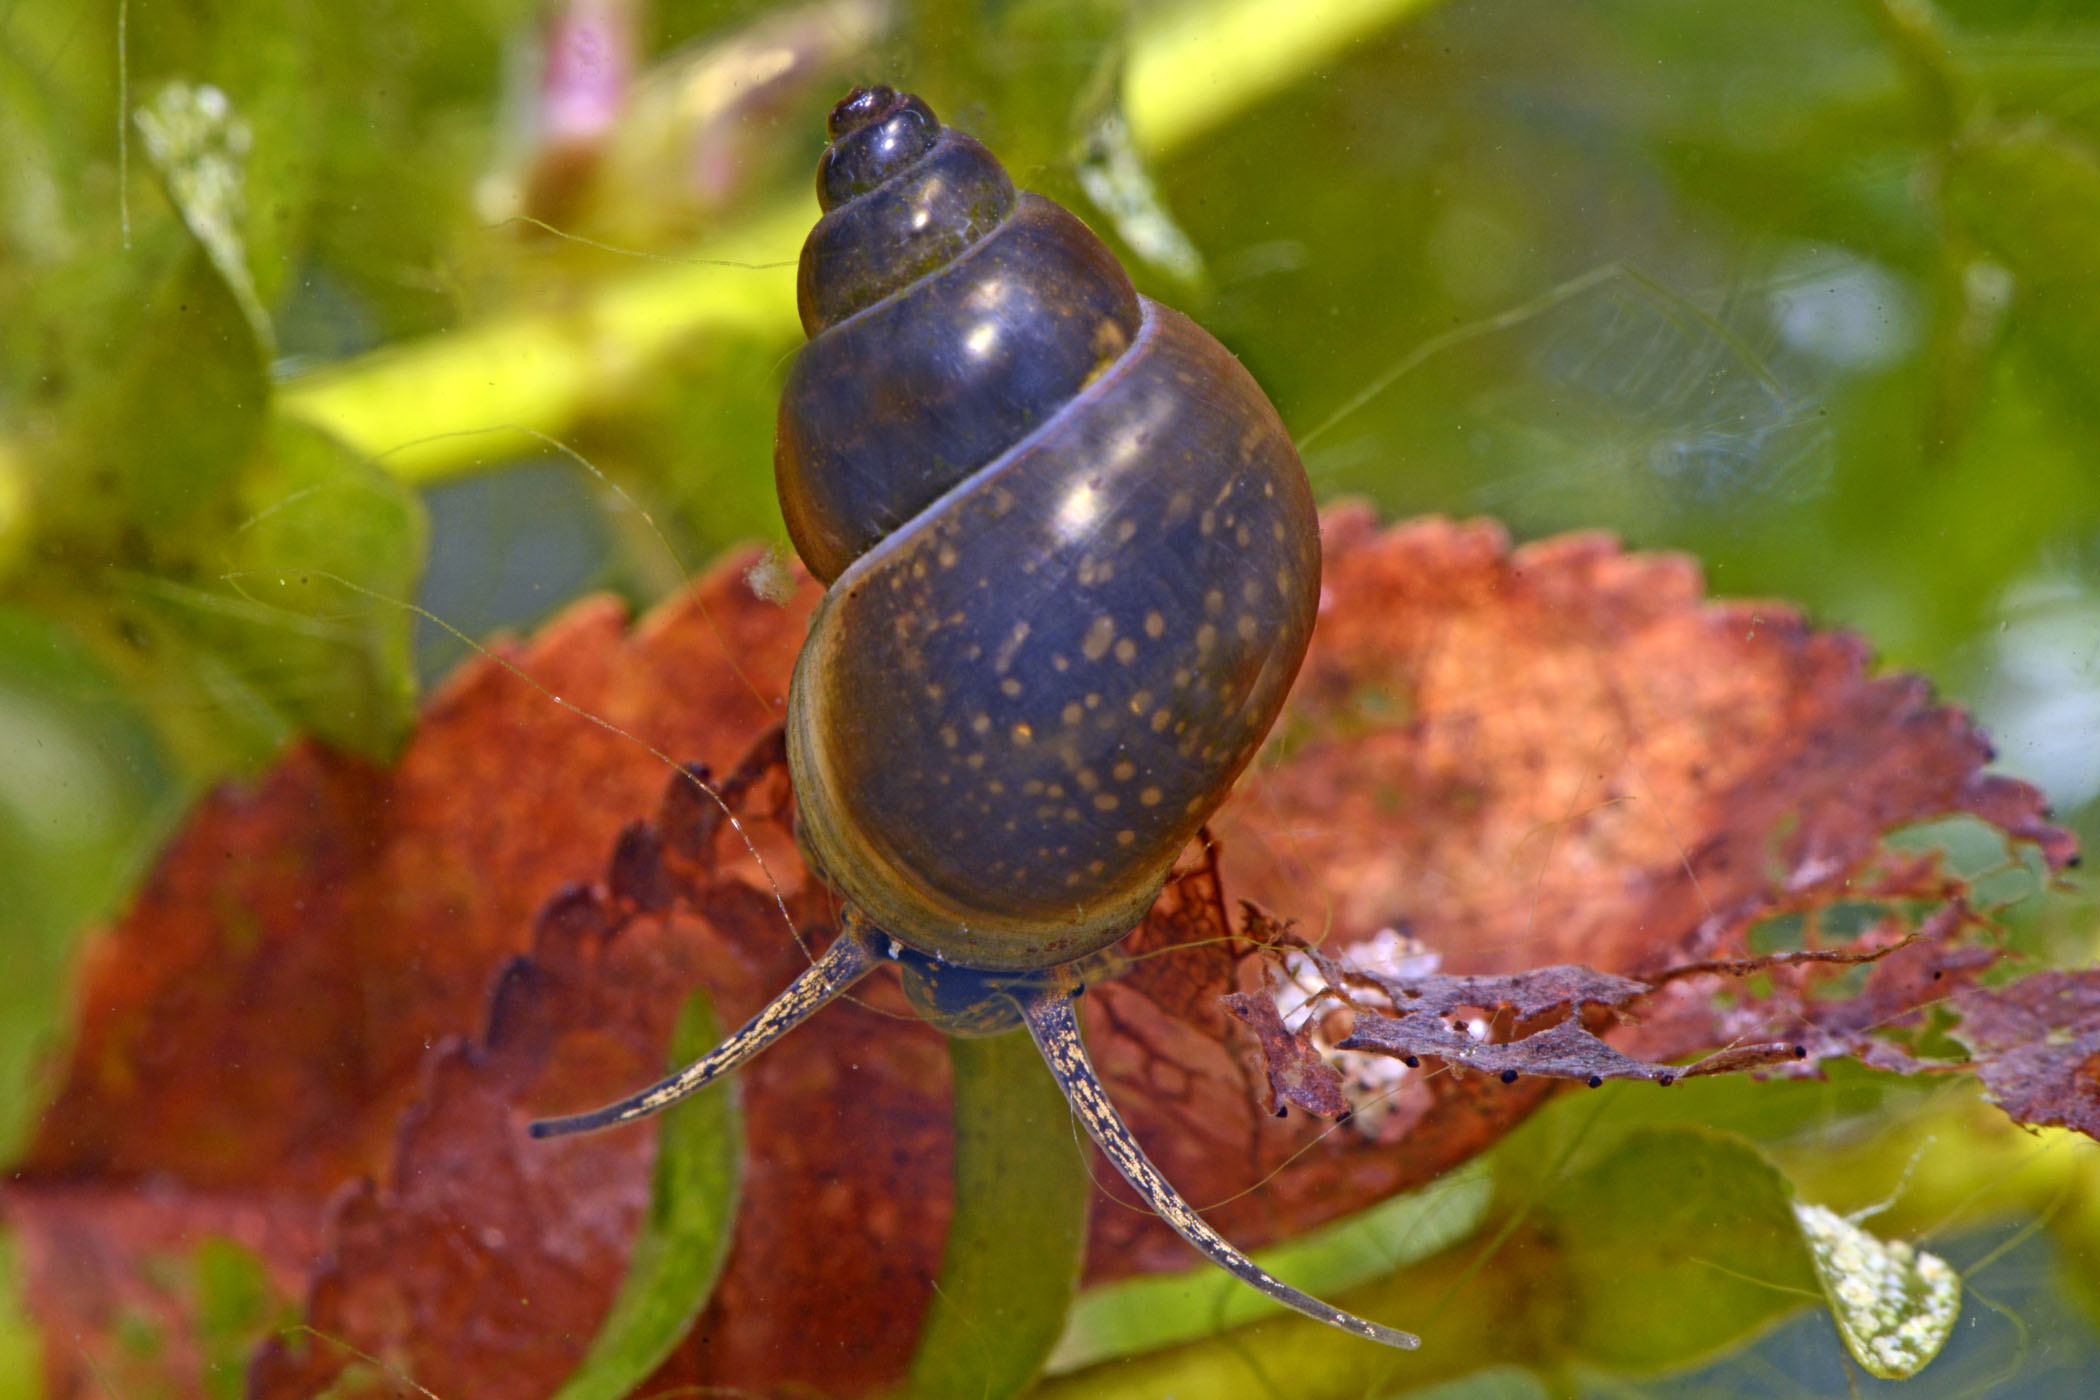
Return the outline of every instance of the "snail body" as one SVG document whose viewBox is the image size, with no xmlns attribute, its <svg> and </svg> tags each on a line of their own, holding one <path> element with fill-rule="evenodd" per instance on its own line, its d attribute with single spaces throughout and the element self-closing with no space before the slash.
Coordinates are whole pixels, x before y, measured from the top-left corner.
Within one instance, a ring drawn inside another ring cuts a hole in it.
<svg viewBox="0 0 2100 1400">
<path fill-rule="evenodd" d="M 824 213 L 804 246 L 797 294 L 808 341 L 788 375 L 780 410 L 775 469 L 788 531 L 809 570 L 828 586 L 790 685 L 788 751 L 804 856 L 847 903 L 840 938 L 788 991 L 708 1057 L 642 1094 L 591 1114 L 534 1124 L 538 1135 L 624 1123 L 697 1090 L 798 1023 L 877 965 L 898 965 L 916 1009 L 951 1034 L 995 1034 L 1025 1023 L 1096 1142 L 1164 1219 L 1216 1262 L 1294 1308 L 1360 1336 L 1407 1347 L 1416 1339 L 1342 1312 L 1275 1281 L 1208 1228 L 1142 1154 L 1088 1064 L 1072 1009 L 1085 960 L 1141 921 L 1181 851 L 1222 801 L 1272 725 L 1310 639 L 1318 593 L 1318 521 L 1302 467 L 1276 411 L 1237 360 L 1185 316 L 1139 295 L 1110 251 L 1069 211 L 1015 187 L 983 145 L 939 123 L 920 99 L 878 86 L 852 92 L 833 111 L 817 188 Z"/>
</svg>

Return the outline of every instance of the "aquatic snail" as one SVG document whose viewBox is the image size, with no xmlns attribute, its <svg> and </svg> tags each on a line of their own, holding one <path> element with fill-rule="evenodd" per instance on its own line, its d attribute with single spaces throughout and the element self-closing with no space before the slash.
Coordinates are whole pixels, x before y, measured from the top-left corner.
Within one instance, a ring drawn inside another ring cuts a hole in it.
<svg viewBox="0 0 2100 1400">
<path fill-rule="evenodd" d="M 981 143 L 941 124 L 919 98 L 880 86 L 853 91 L 833 109 L 817 182 L 822 215 L 802 250 L 797 298 L 808 337 L 783 388 L 775 457 L 780 500 L 798 554 L 827 589 L 794 672 L 786 727 L 799 842 L 810 864 L 847 902 L 840 936 L 786 991 L 706 1057 L 644 1092 L 597 1111 L 533 1124 L 539 1137 L 628 1123 L 698 1090 L 761 1050 L 880 965 L 896 964 L 915 1009 L 949 1034 L 992 1035 L 1025 1026 L 1095 1142 L 1156 1212 L 1209 1259 L 1289 1307 L 1362 1338 L 1412 1348 L 1415 1337 L 1352 1315 L 1275 1280 L 1211 1229 L 1144 1156 L 1089 1063 L 1073 1009 L 1085 961 L 1141 921 L 1182 850 L 1221 802 L 1270 729 L 1303 657 L 1315 618 L 1320 563 L 1316 513 L 1302 466 L 1276 411 L 1237 359 L 1183 315 L 1139 295 L 1109 249 L 1061 205 L 1021 191 Z"/>
</svg>

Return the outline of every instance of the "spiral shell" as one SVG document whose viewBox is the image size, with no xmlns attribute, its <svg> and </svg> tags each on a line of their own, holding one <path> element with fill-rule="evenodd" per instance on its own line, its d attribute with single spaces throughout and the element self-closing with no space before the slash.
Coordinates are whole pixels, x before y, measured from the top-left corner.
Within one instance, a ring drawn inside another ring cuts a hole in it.
<svg viewBox="0 0 2100 1400">
<path fill-rule="evenodd" d="M 874 923 L 920 951 L 979 969 L 1031 969 L 1068 961 L 1113 941 L 1144 915 L 1176 858 L 1262 743 L 1303 657 L 1318 596 L 1317 517 L 1301 465 L 1274 408 L 1233 356 L 1185 316 L 1137 294 L 1111 252 L 1069 211 L 1014 186 L 984 146 L 940 124 L 921 100 L 878 87 L 853 94 L 835 110 L 818 186 L 825 212 L 802 251 L 799 305 L 811 338 L 792 367 L 781 406 L 776 465 L 788 530 L 808 567 L 830 586 L 794 675 L 787 728 L 803 845 L 814 866 Z"/>
</svg>

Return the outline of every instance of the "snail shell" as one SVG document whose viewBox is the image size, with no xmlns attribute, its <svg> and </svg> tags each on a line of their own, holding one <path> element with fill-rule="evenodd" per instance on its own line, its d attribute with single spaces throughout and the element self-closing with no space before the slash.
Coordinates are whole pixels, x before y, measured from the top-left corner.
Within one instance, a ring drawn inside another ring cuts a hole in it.
<svg viewBox="0 0 2100 1400">
<path fill-rule="evenodd" d="M 1047 199 L 1019 192 L 984 146 L 939 124 L 921 100 L 880 87 L 855 93 L 835 110 L 818 188 L 826 212 L 803 248 L 798 295 L 809 340 L 792 367 L 781 405 L 775 468 L 788 529 L 807 566 L 829 586 L 790 688 L 789 750 L 806 856 L 873 923 L 922 953 L 988 970 L 1047 968 L 1106 946 L 1143 918 L 1178 854 L 1224 797 L 1271 727 L 1310 638 L 1318 592 L 1318 525 L 1305 474 L 1277 413 L 1237 359 L 1185 316 L 1137 294 L 1111 252 L 1075 217 Z"/>
</svg>

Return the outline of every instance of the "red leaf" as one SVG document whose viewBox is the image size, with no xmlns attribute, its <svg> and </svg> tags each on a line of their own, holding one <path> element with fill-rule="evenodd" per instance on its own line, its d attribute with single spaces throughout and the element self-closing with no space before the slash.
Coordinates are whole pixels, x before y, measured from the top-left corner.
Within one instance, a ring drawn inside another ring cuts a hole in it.
<svg viewBox="0 0 2100 1400">
<path fill-rule="evenodd" d="M 1270 1111 L 1280 1117 L 1286 1113 L 1286 1104 L 1294 1103 L 1312 1113 L 1336 1118 L 1349 1112 L 1349 1103 L 1341 1091 L 1341 1075 L 1318 1053 L 1305 1033 L 1288 1031 L 1273 999 L 1267 994 L 1231 993 L 1222 998 L 1225 1005 L 1256 1034 L 1267 1071 L 1270 1089 Z"/>
<path fill-rule="evenodd" d="M 1460 975 L 1575 963 L 1644 979 L 1704 959 L 1745 955 L 1744 933 L 1760 919 L 1862 898 L 1948 900 L 1962 889 L 1932 861 L 1884 846 L 1889 830 L 1957 813 L 1976 814 L 2060 867 L 2074 852 L 2032 788 L 1982 773 L 1989 745 L 1957 709 L 1935 705 L 1915 678 L 1873 676 L 1857 639 L 1812 630 L 1784 606 L 1704 602 L 1694 566 L 1678 556 L 1627 556 L 1601 535 L 1568 536 L 1512 551 L 1497 527 L 1429 520 L 1383 530 L 1361 509 L 1328 513 L 1321 622 L 1275 744 L 1214 822 L 1225 891 L 1295 918 L 1327 952 L 1363 963 L 1380 931 L 1399 929 Z M 1271 1117 L 1251 1087 L 1242 1051 L 1192 1033 L 1115 983 L 1089 997 L 1096 1054 L 1126 1114 L 1164 1171 L 1237 1243 L 1279 1239 L 1435 1176 L 1499 1139 L 1552 1091 L 1536 1078 L 1418 1076 L 1343 1128 Z M 1732 1059 L 1793 1065 L 1793 1044 L 1835 1054 L 1862 1042 L 1811 1033 L 1828 1007 L 1716 1020 L 1717 976 L 1672 983 L 1642 1008 L 1648 1023 L 1613 1037 L 1618 1051 L 1655 1061 L 1729 1047 Z M 1095 1215 L 1088 1277 L 1185 1264 L 1186 1252 L 1160 1224 L 1130 1210 Z M 1260 972 L 1243 964 L 1233 990 L 1259 991 Z M 1852 1010 L 1887 1019 L 1895 1005 L 1872 1001 Z"/>
<path fill-rule="evenodd" d="M 647 1079 L 688 987 L 707 986 L 725 1020 L 747 1015 L 805 964 L 781 911 L 807 936 L 831 923 L 828 896 L 805 883 L 769 763 L 752 767 L 731 829 L 676 780 L 655 819 L 637 823 L 667 782 L 661 759 L 485 664 L 444 687 L 401 765 L 385 774 L 304 749 L 256 790 L 221 793 L 196 813 L 123 923 L 95 943 L 64 1084 L 4 1205 L 23 1240 L 58 1397 L 95 1393 L 90 1366 L 153 1249 L 228 1200 L 275 1212 L 279 1278 L 309 1282 L 314 1323 L 456 1400 L 545 1394 L 612 1294 L 644 1191 L 648 1129 L 528 1146 L 518 1131 L 532 1113 L 587 1107 Z M 1233 940 L 1227 892 L 1294 916 L 1333 954 L 1403 927 L 1463 976 L 1574 962 L 1644 979 L 1697 960 L 1739 957 L 1751 921 L 1875 891 L 1924 899 L 1959 893 L 1934 864 L 1882 847 L 1889 828 L 1964 810 L 2067 858 L 2031 790 L 1980 774 L 1982 738 L 1912 681 L 1869 677 L 1858 642 L 1812 631 L 1784 609 L 1706 605 L 1684 560 L 1627 556 L 1593 536 L 1510 550 L 1493 528 L 1429 522 L 1381 533 L 1361 511 L 1331 515 L 1322 625 L 1273 751 L 1219 816 L 1217 865 L 1202 851 L 1122 952 L 1126 973 L 1086 997 L 1089 1042 L 1118 1102 L 1163 1169 L 1237 1241 L 1255 1246 L 1418 1183 L 1489 1145 L 1545 1096 L 1543 1083 L 1446 1074 L 1409 1081 L 1384 1117 L 1336 1130 L 1270 1115 L 1258 1068 L 1218 996 L 1262 991 L 1264 960 Z M 895 1380 L 915 1332 L 949 1211 L 946 1055 L 883 979 L 853 1008 L 831 1008 L 741 1074 L 753 1172 L 727 1276 L 660 1383 L 869 1392 Z M 773 726 L 812 589 L 786 613 L 754 600 L 730 566 L 628 633 L 609 604 L 579 604 L 519 656 L 543 687 L 678 759 L 731 765 Z M 1186 1247 L 1143 1213 L 1100 1208 L 1093 1219 L 1089 1275 L 1188 1265 Z M 1709 969 L 1665 984 L 1637 1035 L 1659 1044 L 1716 1034 Z M 260 1394 L 301 1394 L 332 1367 L 320 1341 L 260 1364 Z M 1876 1008 L 1913 1009 L 1930 976 Z M 89 1282 L 61 1259 L 102 1258 Z M 1918 966 L 1957 967 L 1946 944 Z M 1798 1002 L 1810 1028 L 1833 1007 Z"/>
<path fill-rule="evenodd" d="M 2043 971 L 1998 988 L 1964 987 L 1953 998 L 1963 1018 L 1955 1032 L 1980 1059 L 1979 1076 L 1993 1100 L 2017 1121 L 2038 1126 L 2063 1126 L 2100 1138 L 2100 970 Z"/>
</svg>

